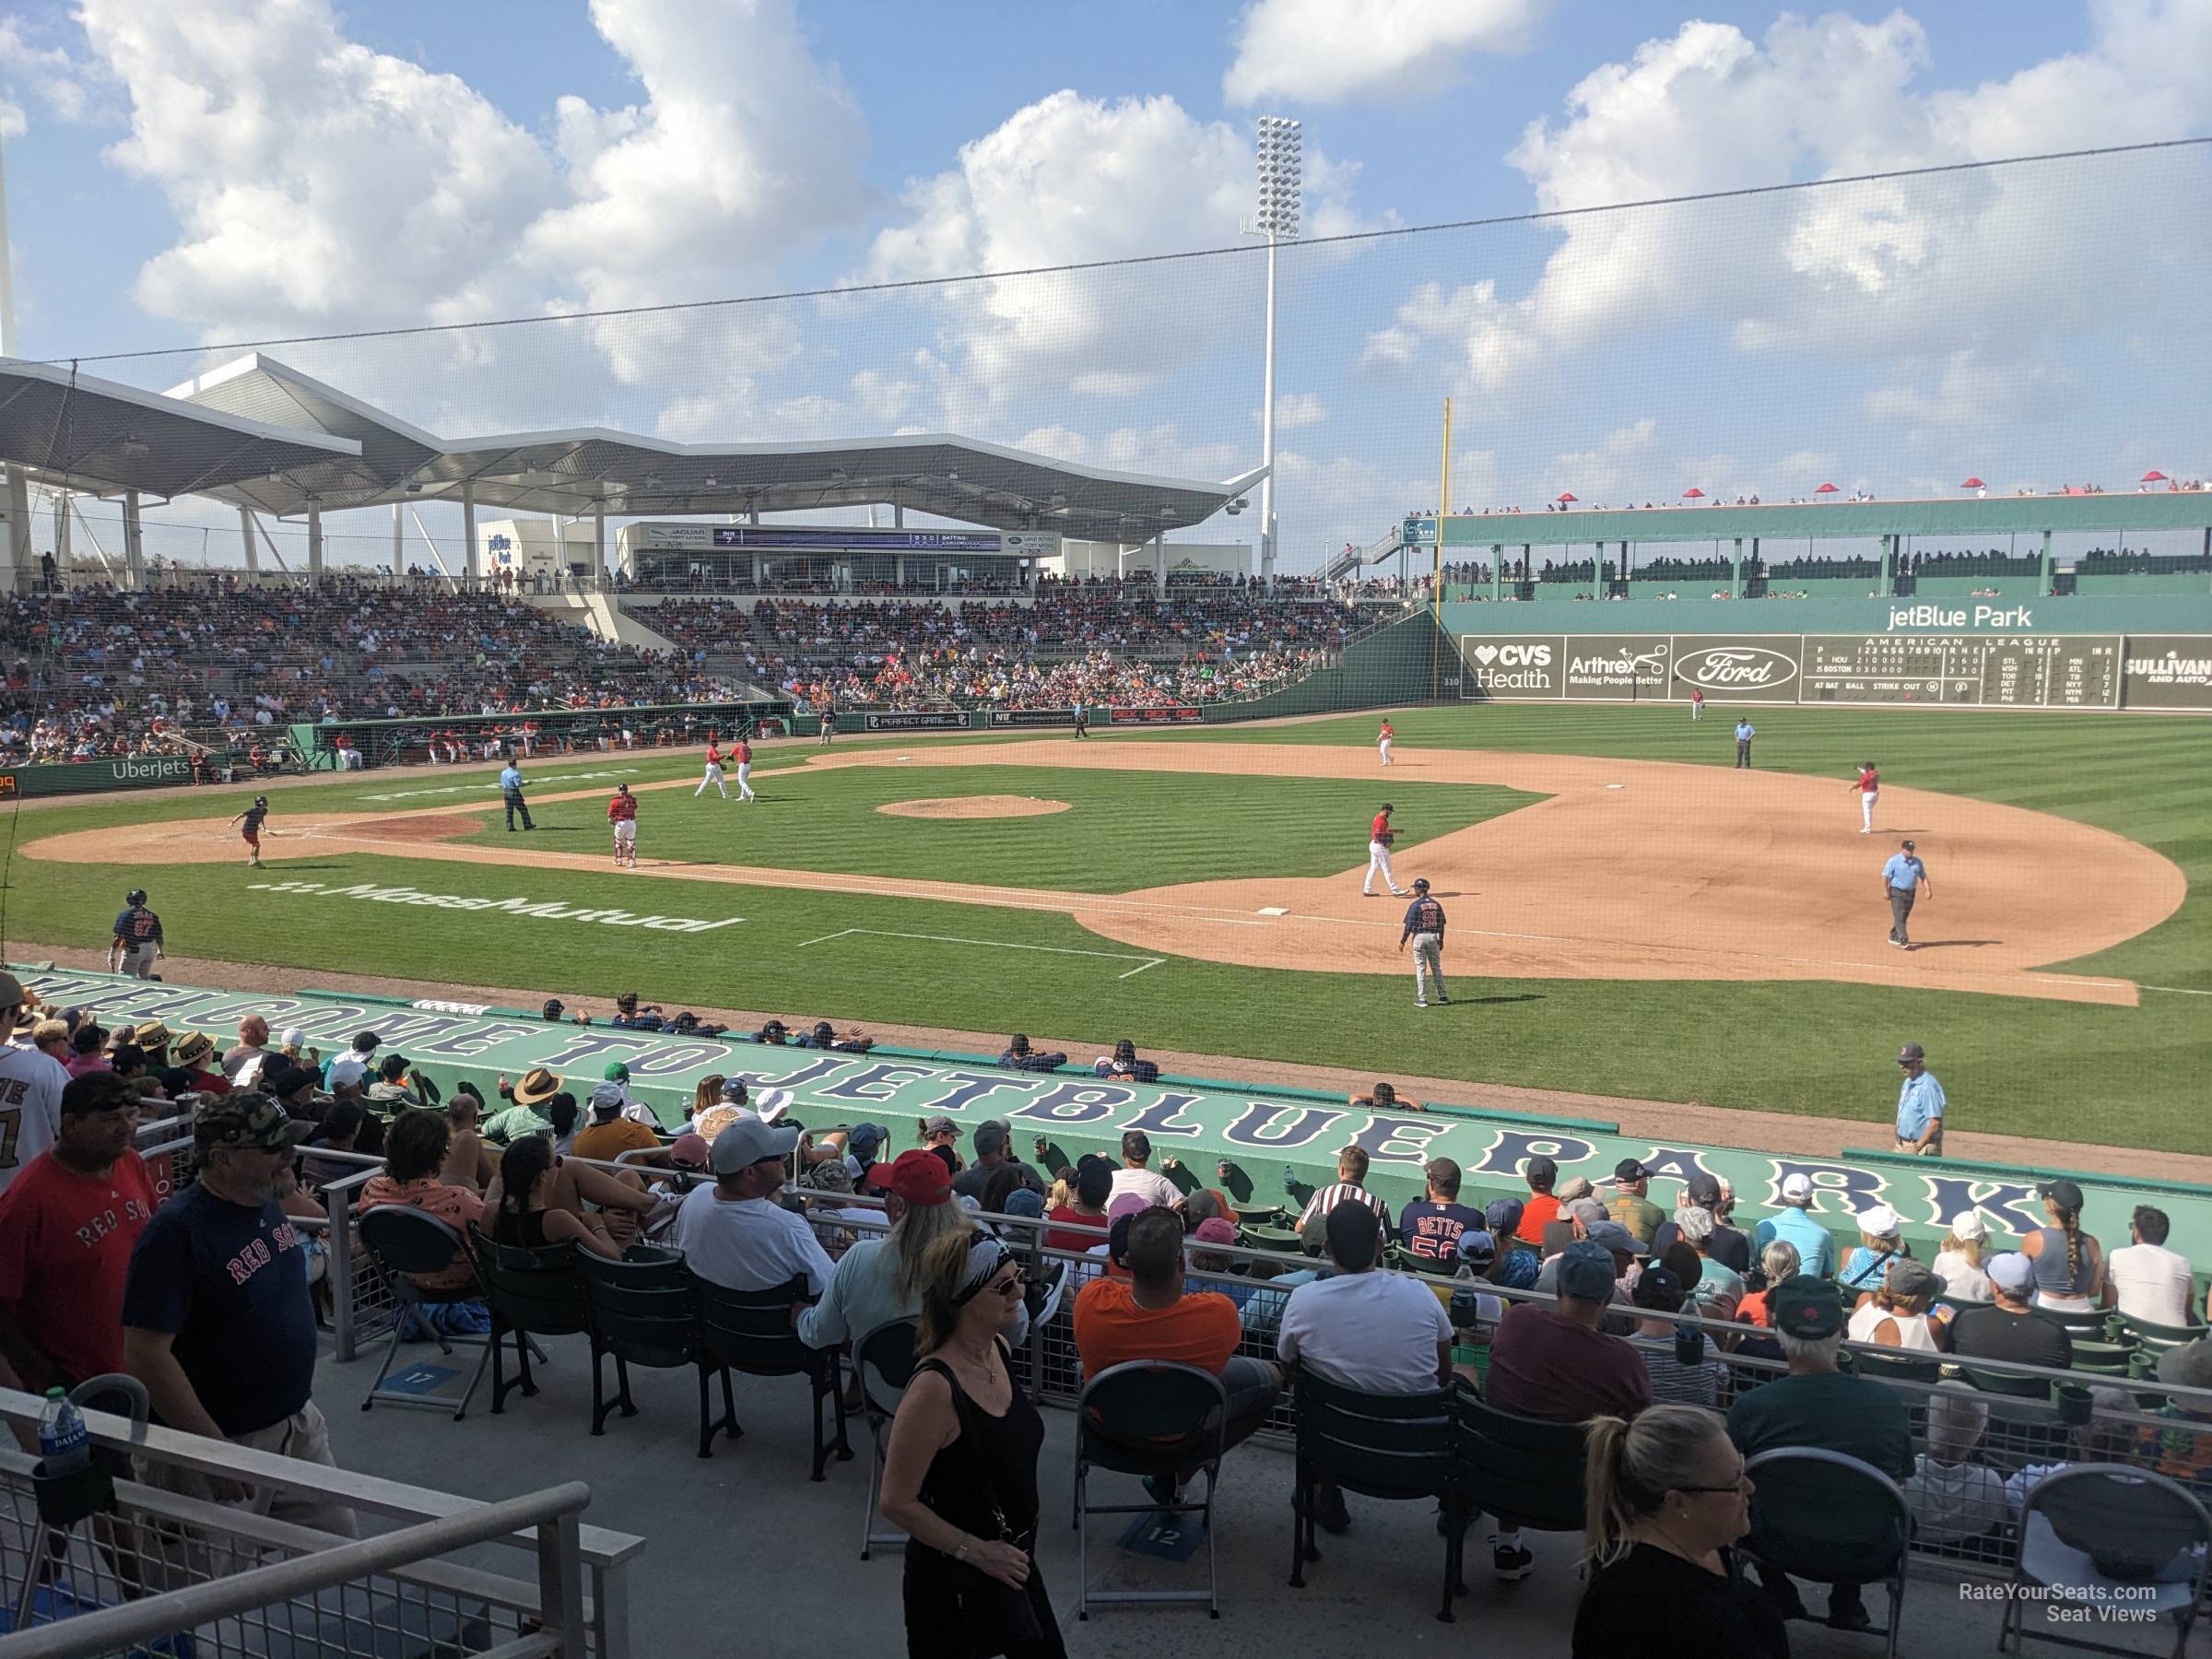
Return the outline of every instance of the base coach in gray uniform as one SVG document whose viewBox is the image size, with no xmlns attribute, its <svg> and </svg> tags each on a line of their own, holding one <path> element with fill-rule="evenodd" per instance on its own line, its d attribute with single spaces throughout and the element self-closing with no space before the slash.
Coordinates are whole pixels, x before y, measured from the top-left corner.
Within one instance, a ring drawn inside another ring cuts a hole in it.
<svg viewBox="0 0 2212 1659">
<path fill-rule="evenodd" d="M 1430 983 L 1433 981 L 1434 999 L 1440 1006 L 1449 1003 L 1441 972 L 1441 957 L 1447 920 L 1441 905 L 1430 896 L 1430 884 L 1426 878 L 1418 878 L 1413 882 L 1414 900 L 1405 913 L 1400 949 L 1411 941 L 1417 987 L 1417 1006 L 1429 1006 Z"/>
</svg>

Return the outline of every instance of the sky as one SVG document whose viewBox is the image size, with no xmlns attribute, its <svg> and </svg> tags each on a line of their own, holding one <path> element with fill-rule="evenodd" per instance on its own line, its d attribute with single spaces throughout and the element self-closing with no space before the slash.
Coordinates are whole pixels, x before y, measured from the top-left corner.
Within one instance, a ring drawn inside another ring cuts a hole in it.
<svg viewBox="0 0 2212 1659">
<path fill-rule="evenodd" d="M 1958 172 L 1629 212 L 1579 209 L 2212 135 L 2212 0 L 2050 0 L 1806 11 L 1558 0 L 1253 0 L 1249 4 L 793 4 L 788 0 L 24 0 L 0 17 L 0 103 L 21 355 L 62 359 L 164 351 L 86 371 L 160 388 L 225 358 L 221 344 L 539 317 L 537 324 L 271 347 L 272 355 L 447 435 L 599 422 L 677 438 L 751 441 L 947 429 L 1127 470 L 1226 478 L 1257 463 L 1263 253 L 1238 227 L 1254 210 L 1253 120 L 1265 112 L 1303 122 L 1303 239 L 1281 255 L 1278 488 L 1285 569 L 1300 570 L 1441 495 L 1441 409 L 1453 399 L 1453 505 L 1676 499 L 1684 488 L 1785 499 L 1829 481 L 1888 496 L 1946 493 L 1971 473 L 2001 488 L 2212 474 L 2202 395 L 2201 249 L 2212 243 L 2212 157 L 2202 147 Z M 1052 275 L 976 276 L 1213 250 L 1217 256 Z M 650 315 L 635 309 L 809 291 L 817 297 Z M 1205 540 L 1249 536 L 1250 518 L 1195 533 Z"/>
</svg>

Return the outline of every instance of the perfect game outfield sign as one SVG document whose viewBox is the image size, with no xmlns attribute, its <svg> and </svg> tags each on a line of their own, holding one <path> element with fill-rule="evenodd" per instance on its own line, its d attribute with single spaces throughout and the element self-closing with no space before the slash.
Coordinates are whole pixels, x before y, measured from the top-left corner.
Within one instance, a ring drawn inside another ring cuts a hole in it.
<svg viewBox="0 0 2212 1659">
<path fill-rule="evenodd" d="M 2212 636 L 2166 636 L 1906 633 L 1855 635 L 1752 634 L 1530 634 L 1460 635 L 1462 697 L 1469 700 L 1688 701 L 1698 691 L 1710 702 L 1755 704 L 1920 703 L 1940 706 L 2111 709 L 2124 706 L 2212 710 Z"/>
<path fill-rule="evenodd" d="M 1782 1182 L 1802 1172 L 1815 1184 L 1821 1218 L 1841 1231 L 1852 1215 L 1878 1202 L 1894 1206 L 1924 1240 L 1960 1211 L 1981 1210 L 1994 1226 L 2017 1234 L 2041 1223 L 2034 1172 L 1867 1153 L 1837 1158 L 1796 1157 L 1623 1135 L 1614 1124 L 1488 1112 L 1380 1114 L 1309 1092 L 1242 1088 L 1230 1082 L 1167 1078 L 1151 1085 L 1112 1084 L 1087 1075 L 1000 1071 L 981 1057 L 879 1051 L 862 1056 L 535 1021 L 488 1012 L 470 1003 L 379 1004 L 317 993 L 285 996 L 170 986 L 95 974 L 18 971 L 43 999 L 91 1007 L 102 1024 L 160 1018 L 174 1030 L 206 1030 L 225 1042 L 245 1014 L 261 1014 L 275 1030 L 299 1026 L 307 1043 L 331 1055 L 366 1029 L 446 1086 L 465 1079 L 489 1094 L 496 1077 L 546 1065 L 580 1093 L 617 1060 L 629 1067 L 633 1090 L 672 1125 L 705 1074 L 740 1074 L 757 1086 L 792 1090 L 797 1120 L 818 1130 L 865 1120 L 888 1126 L 895 1149 L 914 1144 L 919 1118 L 944 1112 L 968 1127 L 994 1117 L 1014 1126 L 1017 1152 L 1057 1167 L 1086 1152 L 1115 1153 L 1122 1133 L 1138 1129 L 1182 1166 L 1179 1181 L 1227 1186 L 1241 1198 L 1283 1196 L 1285 1173 L 1305 1189 L 1333 1181 L 1336 1151 L 1349 1142 L 1369 1152 L 1371 1187 L 1396 1206 L 1422 1194 L 1421 1164 L 1439 1155 L 1457 1160 L 1478 1199 L 1524 1193 L 1518 1171 L 1536 1155 L 1602 1183 L 1622 1158 L 1641 1159 L 1665 1185 L 1701 1171 L 1730 1181 L 1747 1221 L 1777 1207 Z M 2140 1181 L 2118 1184 L 2085 1176 L 2088 1230 L 2108 1240 L 2124 1236 L 2132 1206 L 2153 1202 L 2171 1217 L 2174 1247 L 2194 1257 L 2212 1253 L 2212 1189 Z"/>
</svg>

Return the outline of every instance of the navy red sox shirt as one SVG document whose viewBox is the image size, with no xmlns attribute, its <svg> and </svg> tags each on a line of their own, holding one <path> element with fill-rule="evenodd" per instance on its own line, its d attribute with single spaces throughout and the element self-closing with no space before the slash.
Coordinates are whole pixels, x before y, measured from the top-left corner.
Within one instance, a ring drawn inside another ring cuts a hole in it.
<svg viewBox="0 0 2212 1659">
<path fill-rule="evenodd" d="M 162 925 L 157 913 L 143 906 L 133 906 L 119 913 L 114 925 L 114 936 L 123 940 L 131 949 L 163 942 Z"/>
<path fill-rule="evenodd" d="M 1406 911 L 1401 943 L 1418 934 L 1435 934 L 1441 945 L 1446 925 L 1445 912 L 1440 903 L 1430 897 L 1424 896 L 1414 900 Z"/>
</svg>

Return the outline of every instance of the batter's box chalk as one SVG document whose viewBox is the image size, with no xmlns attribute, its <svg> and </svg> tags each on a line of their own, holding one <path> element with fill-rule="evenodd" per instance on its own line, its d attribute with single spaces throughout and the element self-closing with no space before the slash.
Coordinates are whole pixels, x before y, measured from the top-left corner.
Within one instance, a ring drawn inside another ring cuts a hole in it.
<svg viewBox="0 0 2212 1659">
<path fill-rule="evenodd" d="M 1618 790 L 1623 789 L 1627 786 L 1622 783 L 1616 782 L 1610 783 L 1606 786 L 1608 790 Z"/>
<path fill-rule="evenodd" d="M 1256 913 L 1263 915 L 1280 916 L 1289 913 L 1288 907 L 1261 907 Z"/>
</svg>

